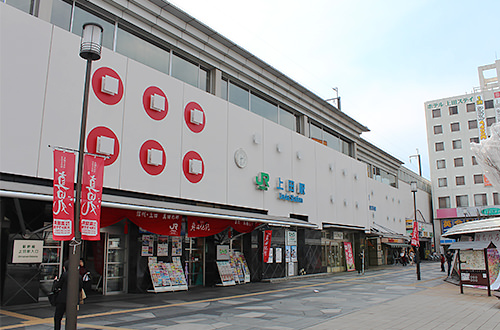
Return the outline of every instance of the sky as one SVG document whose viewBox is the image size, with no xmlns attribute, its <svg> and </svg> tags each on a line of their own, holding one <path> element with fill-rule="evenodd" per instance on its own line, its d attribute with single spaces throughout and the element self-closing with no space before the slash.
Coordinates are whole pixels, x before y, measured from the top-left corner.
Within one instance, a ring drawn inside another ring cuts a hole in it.
<svg viewBox="0 0 500 330">
<path fill-rule="evenodd" d="M 424 102 L 469 93 L 479 84 L 477 67 L 500 60 L 500 0 L 416 0 L 412 1 L 390 0 L 310 0 L 306 2 L 294 0 L 257 0 L 249 1 L 227 0 L 168 0 L 176 6 L 326 100 L 338 96 L 332 88 L 338 88 L 342 111 L 371 130 L 360 136 L 402 161 L 406 167 L 418 174 L 418 161 L 410 156 L 420 153 L 423 177 L 430 178 Z"/>
</svg>

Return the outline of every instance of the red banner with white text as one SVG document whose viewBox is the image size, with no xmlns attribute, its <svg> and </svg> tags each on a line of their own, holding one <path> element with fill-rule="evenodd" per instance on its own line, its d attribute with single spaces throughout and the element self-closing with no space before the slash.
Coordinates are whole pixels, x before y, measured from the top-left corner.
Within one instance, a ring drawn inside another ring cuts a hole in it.
<svg viewBox="0 0 500 330">
<path fill-rule="evenodd" d="M 55 149 L 53 153 L 54 161 L 53 194 L 53 239 L 57 241 L 66 241 L 71 240 L 74 236 L 74 185 L 75 163 L 75 153 Z"/>
<path fill-rule="evenodd" d="M 263 252 L 263 262 L 266 263 L 269 261 L 269 255 L 271 246 L 272 230 L 265 230 L 264 233 Z"/>
<path fill-rule="evenodd" d="M 230 222 L 226 220 L 216 219 L 212 219 L 200 217 L 192 216 L 187 216 L 188 228 L 188 237 L 205 237 L 214 235 L 219 233 L 223 231 L 230 226 Z"/>
<path fill-rule="evenodd" d="M 80 229 L 83 240 L 100 240 L 100 223 L 101 207 L 103 180 L 104 168 L 104 158 L 91 155 L 85 155 L 84 160 L 82 182 L 81 201 L 80 224 Z"/>
<path fill-rule="evenodd" d="M 352 247 L 351 242 L 344 242 L 344 248 L 345 252 L 346 260 L 347 271 L 355 271 L 355 265 Z"/>
<path fill-rule="evenodd" d="M 413 226 L 413 230 L 411 238 L 411 245 L 414 246 L 418 247 L 420 246 L 419 239 L 419 233 L 418 222 L 416 221 L 414 221 Z"/>
</svg>

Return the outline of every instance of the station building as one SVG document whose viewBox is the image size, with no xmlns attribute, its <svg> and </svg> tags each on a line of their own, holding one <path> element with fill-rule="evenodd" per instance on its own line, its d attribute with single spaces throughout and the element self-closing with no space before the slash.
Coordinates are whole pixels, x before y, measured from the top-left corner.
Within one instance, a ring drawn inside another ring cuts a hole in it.
<svg viewBox="0 0 500 330">
<path fill-rule="evenodd" d="M 497 216 L 500 212 L 500 200 L 498 190 L 489 182 L 471 149 L 471 143 L 479 143 L 491 135 L 490 126 L 500 121 L 500 59 L 494 63 L 478 67 L 479 81 L 480 86 L 472 89 L 470 93 L 425 102 L 425 108 L 432 191 L 436 236 L 442 248 L 446 249 L 453 240 L 448 237 L 441 239 L 441 234 L 445 233 L 456 224 Z"/>
<path fill-rule="evenodd" d="M 96 22 L 104 29 L 102 59 L 93 63 L 86 142 L 86 152 L 106 155 L 99 241 L 82 241 L 82 256 L 92 274 L 92 291 L 103 294 L 145 292 L 151 289 L 151 275 L 148 266 L 152 259 L 169 262 L 178 257 L 189 286 L 219 284 L 220 278 L 216 264 L 221 246 L 239 252 L 246 260 L 252 281 L 314 273 L 346 271 L 346 249 L 352 249 L 356 270 L 373 265 L 392 263 L 399 250 L 408 247 L 407 221 L 414 218 L 414 201 L 409 182 L 417 181 L 416 202 L 419 222 L 430 226 L 432 217 L 429 182 L 402 166 L 403 162 L 362 138 L 368 128 L 290 78 L 165 0 L 145 0 L 129 1 L 3 0 L 0 4 L 0 72 L 0 129 L 1 273 L 2 301 L 4 305 L 36 301 L 46 293 L 70 251 L 67 243 L 52 238 L 53 148 L 78 149 L 86 61 L 78 56 L 83 23 Z M 15 262 L 14 246 L 25 241 L 41 243 L 42 263 Z M 263 263 L 264 232 L 272 230 L 271 244 L 272 258 Z M 181 236 L 168 236 L 168 226 L 177 221 L 181 228 Z M 432 248 L 432 235 L 422 236 L 427 252 Z"/>
</svg>

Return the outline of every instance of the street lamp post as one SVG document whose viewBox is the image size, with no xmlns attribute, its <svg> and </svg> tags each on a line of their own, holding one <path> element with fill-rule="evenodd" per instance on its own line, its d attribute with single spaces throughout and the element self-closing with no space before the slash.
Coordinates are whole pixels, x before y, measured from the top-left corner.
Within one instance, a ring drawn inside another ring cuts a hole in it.
<svg viewBox="0 0 500 330">
<path fill-rule="evenodd" d="M 421 280 L 420 267 L 420 259 L 419 246 L 414 246 L 416 251 L 415 254 L 416 271 L 417 275 L 417 280 Z M 413 194 L 414 214 L 414 221 L 417 222 L 416 211 L 416 202 L 417 182 L 415 181 L 411 181 L 410 186 L 411 184 L 411 190 Z M 418 229 L 418 224 L 417 227 Z"/>
<path fill-rule="evenodd" d="M 93 23 L 86 23 L 83 26 L 80 48 L 80 57 L 87 60 L 83 100 L 79 147 L 76 195 L 75 200 L 75 213 L 74 230 L 75 236 L 70 243 L 69 264 L 68 274 L 66 316 L 66 330 L 76 330 L 77 326 L 77 307 L 80 293 L 79 286 L 79 273 L 78 269 L 81 249 L 80 217 L 81 191 L 83 171 L 83 164 L 85 140 L 88 109 L 88 103 L 92 61 L 101 59 L 101 55 L 102 35 L 103 29 L 100 25 Z"/>
</svg>

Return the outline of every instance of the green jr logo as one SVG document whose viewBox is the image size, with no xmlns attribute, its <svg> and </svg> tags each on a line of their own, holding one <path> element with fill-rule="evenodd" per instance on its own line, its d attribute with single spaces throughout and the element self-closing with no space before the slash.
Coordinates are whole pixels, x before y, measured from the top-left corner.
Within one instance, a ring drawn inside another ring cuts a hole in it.
<svg viewBox="0 0 500 330">
<path fill-rule="evenodd" d="M 266 172 L 261 172 L 260 174 L 255 177 L 256 181 L 257 189 L 267 191 L 269 187 L 269 174 L 265 173 Z"/>
</svg>

